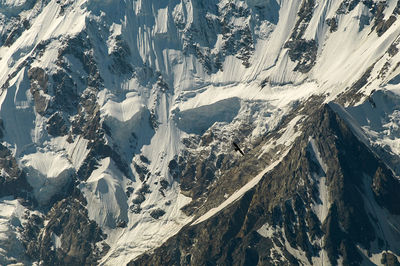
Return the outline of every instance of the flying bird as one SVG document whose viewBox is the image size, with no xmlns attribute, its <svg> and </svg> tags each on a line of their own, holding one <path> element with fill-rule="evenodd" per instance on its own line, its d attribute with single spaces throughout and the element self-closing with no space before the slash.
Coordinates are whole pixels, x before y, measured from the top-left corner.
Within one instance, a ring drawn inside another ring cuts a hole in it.
<svg viewBox="0 0 400 266">
<path fill-rule="evenodd" d="M 240 152 L 243 156 L 244 154 L 242 150 L 241 150 L 236 142 L 232 142 L 233 147 L 234 145 L 234 150 Z"/>
</svg>

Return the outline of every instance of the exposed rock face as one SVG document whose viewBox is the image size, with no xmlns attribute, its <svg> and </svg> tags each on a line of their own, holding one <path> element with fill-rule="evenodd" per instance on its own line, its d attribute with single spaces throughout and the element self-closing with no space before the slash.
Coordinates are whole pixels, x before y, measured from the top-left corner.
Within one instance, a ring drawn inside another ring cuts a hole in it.
<svg viewBox="0 0 400 266">
<path fill-rule="evenodd" d="M 8 148 L 1 144 L 0 145 L 0 197 L 9 196 L 13 195 L 13 196 L 22 198 L 26 200 L 30 199 L 32 197 L 28 194 L 32 189 L 28 182 L 27 182 L 25 173 L 19 169 L 16 159 Z"/>
<path fill-rule="evenodd" d="M 78 104 L 77 85 L 72 78 L 72 77 L 64 72 L 60 71 L 52 75 L 53 85 L 53 89 L 52 87 L 54 97 L 53 109 L 58 110 L 71 114 L 75 114 L 77 111 L 76 109 Z"/>
<path fill-rule="evenodd" d="M 339 264 L 354 265 L 371 263 L 397 265 L 400 257 L 399 215 L 400 131 L 400 99 L 397 88 L 400 83 L 399 28 L 400 1 L 344 0 L 319 1 L 311 0 L 223 0 L 147 1 L 0 0 L 0 263 L 13 263 L 55 265 L 117 265 L 127 263 L 143 265 L 306 265 Z M 245 154 L 238 153 L 232 143 L 238 144 Z M 12 235 L 12 244 L 1 241 Z M 341 104 L 323 105 L 331 101 Z"/>
<path fill-rule="evenodd" d="M 391 265 L 396 266 L 400 265 L 399 261 L 398 261 L 397 257 L 390 253 L 384 253 L 382 256 L 382 258 L 380 262 L 385 265 Z"/>
<path fill-rule="evenodd" d="M 309 40 L 303 39 L 304 33 L 308 26 L 308 24 L 312 18 L 313 10 L 315 4 L 314 0 L 304 0 L 301 5 L 298 14 L 298 19 L 293 30 L 290 38 L 285 44 L 285 48 L 289 48 L 289 56 L 292 61 L 297 61 L 298 63 L 294 69 L 294 71 L 299 71 L 303 73 L 309 72 L 315 63 L 317 52 L 317 43 L 313 40 Z"/>
<path fill-rule="evenodd" d="M 130 173 L 126 164 L 119 154 L 115 151 L 109 146 L 102 141 L 94 142 L 88 147 L 90 150 L 89 155 L 82 164 L 77 173 L 80 180 L 86 180 L 97 167 L 98 165 L 98 160 L 109 157 L 112 158 L 120 170 L 128 176 L 130 176 Z"/>
<path fill-rule="evenodd" d="M 326 23 L 330 26 L 330 32 L 334 32 L 336 31 L 338 26 L 337 23 L 337 19 L 334 17 L 335 18 L 331 18 L 327 19 Z"/>
<path fill-rule="evenodd" d="M 60 201 L 54 205 L 48 214 L 43 218 L 33 215 L 26 226 L 26 230 L 24 234 L 27 248 L 27 254 L 34 259 L 38 259 L 46 265 L 95 265 L 97 261 L 102 255 L 102 252 L 107 252 L 107 245 L 100 246 L 96 246 L 96 243 L 104 239 L 105 236 L 95 222 L 89 220 L 87 216 L 87 211 L 84 207 L 84 202 L 74 197 L 70 197 Z"/>
<path fill-rule="evenodd" d="M 292 61 L 299 61 L 298 65 L 293 69 L 301 72 L 306 73 L 310 71 L 315 61 L 317 49 L 316 42 L 313 40 L 309 41 L 302 39 L 298 39 L 296 40 L 290 41 L 285 44 L 285 48 L 289 48 L 289 55 Z"/>
<path fill-rule="evenodd" d="M 400 13 L 400 5 L 397 1 L 397 4 L 393 10 L 392 14 L 390 15 L 388 19 L 384 19 L 385 14 L 384 16 L 385 7 L 386 8 L 388 3 L 385 1 L 381 1 L 383 2 L 379 2 L 372 7 L 375 14 L 375 20 L 374 27 L 373 27 L 378 35 L 378 36 L 382 36 L 392 25 L 397 19 L 397 17 Z"/>
<path fill-rule="evenodd" d="M 244 18 L 244 19 L 250 16 L 252 11 L 250 8 L 246 8 L 242 6 L 238 6 L 234 3 L 232 3 L 219 10 L 223 18 L 220 22 L 224 40 L 223 51 L 223 55 L 238 54 L 238 58 L 242 60 L 243 64 L 247 67 L 251 66 L 250 65 L 249 60 L 251 56 L 254 51 L 254 43 L 250 25 L 246 25 L 241 28 L 233 27 L 230 23 L 232 19 Z"/>
<path fill-rule="evenodd" d="M 394 177 L 392 172 L 386 168 L 378 167 L 373 177 L 372 184 L 373 191 L 376 198 L 379 203 L 386 208 L 392 213 L 397 215 L 400 213 L 400 209 L 399 204 L 395 204 L 400 201 L 399 193 L 395 192 L 400 190 L 400 184 L 396 178 Z"/>
<path fill-rule="evenodd" d="M 159 219 L 161 217 L 165 214 L 165 211 L 161 209 L 155 209 L 157 210 L 153 210 L 150 214 L 150 216 L 151 216 L 155 219 Z"/>
<path fill-rule="evenodd" d="M 22 1 L 17 3 L 3 2 L 0 11 L 7 14 L 9 16 L 2 16 L 2 22 L 1 24 L 2 28 L 0 31 L 0 46 L 5 46 L 9 47 L 19 38 L 24 31 L 30 28 L 29 18 L 25 15 L 31 13 L 28 11 L 36 6 L 40 6 L 44 1 Z M 32 12 L 31 16 L 36 16 L 35 12 Z"/>
<path fill-rule="evenodd" d="M 397 187 L 400 183 L 380 160 L 361 142 L 353 134 L 349 127 L 329 106 L 325 105 L 307 120 L 305 133 L 297 139 L 296 143 L 279 165 L 261 179 L 260 183 L 243 195 L 241 199 L 202 223 L 184 227 L 181 231 L 153 253 L 143 255 L 129 265 L 153 264 L 157 265 L 231 264 L 245 265 L 286 263 L 297 264 L 296 255 L 292 249 L 303 251 L 310 265 L 321 252 L 326 252 L 332 265 L 336 265 L 340 255 L 345 264 L 362 264 L 363 256 L 358 249 L 357 244 L 369 250 L 376 239 L 385 244 L 376 248 L 381 251 L 389 249 L 396 243 L 388 243 L 384 233 L 378 229 L 385 221 L 369 212 L 371 201 L 376 201 L 383 208 L 394 214 L 398 211 L 395 207 L 385 203 L 384 185 L 388 189 Z M 329 200 L 329 209 L 324 218 L 313 206 L 327 204 Z M 263 227 L 268 227 L 271 233 L 265 234 Z M 399 202 L 400 198 L 386 200 L 392 202 Z M 324 184 L 327 189 L 320 189 Z"/>
<path fill-rule="evenodd" d="M 335 12 L 338 14 L 345 14 L 352 11 L 360 2 L 360 0 L 345 0 L 343 1 L 342 1 L 337 11 Z M 370 1 L 364 1 L 367 3 Z"/>
<path fill-rule="evenodd" d="M 47 129 L 48 133 L 53 136 L 63 136 L 67 134 L 68 132 L 68 128 L 65 121 L 60 113 L 54 113 L 49 119 L 47 123 L 48 124 Z"/>
<path fill-rule="evenodd" d="M 121 36 L 116 36 L 115 39 L 115 45 L 110 55 L 112 58 L 113 62 L 111 66 L 110 66 L 112 70 L 115 74 L 132 74 L 133 70 L 132 66 L 129 62 L 129 57 L 131 53 L 130 49 L 127 43 L 123 40 Z"/>
<path fill-rule="evenodd" d="M 144 183 L 142 187 L 134 194 L 136 195 L 135 197 L 132 201 L 132 205 L 129 207 L 131 212 L 135 213 L 139 213 L 143 210 L 141 208 L 141 204 L 145 201 L 146 197 L 146 194 L 152 193 L 151 192 L 149 189 L 149 185 L 145 183 Z M 154 217 L 152 218 L 158 217 L 163 215 L 163 211 L 161 210 L 155 212 L 153 211 L 151 216 Z"/>
<path fill-rule="evenodd" d="M 44 115 L 48 107 L 49 103 L 49 97 L 47 97 L 46 98 L 48 77 L 44 70 L 40 68 L 33 68 L 28 71 L 28 76 L 31 80 L 31 84 L 30 91 L 33 96 L 35 104 L 36 112 L 37 112 L 42 115 Z"/>
</svg>

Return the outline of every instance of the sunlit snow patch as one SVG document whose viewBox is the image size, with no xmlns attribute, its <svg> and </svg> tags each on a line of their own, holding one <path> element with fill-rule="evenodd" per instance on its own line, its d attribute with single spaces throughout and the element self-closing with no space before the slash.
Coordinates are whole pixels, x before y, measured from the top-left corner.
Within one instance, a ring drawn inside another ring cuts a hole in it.
<svg viewBox="0 0 400 266">
<path fill-rule="evenodd" d="M 23 222 L 23 217 L 26 209 L 15 199 L 9 197 L 0 198 L 0 265 L 9 265 L 15 262 L 24 256 L 25 250 L 18 238 L 19 238 L 18 229 Z"/>
<path fill-rule="evenodd" d="M 69 160 L 63 155 L 52 152 L 37 152 L 37 153 L 26 155 L 22 158 L 21 162 L 27 174 L 27 179 L 29 183 L 33 188 L 35 197 L 41 205 L 47 204 L 52 197 L 64 189 L 67 184 L 71 181 L 75 171 Z"/>
<path fill-rule="evenodd" d="M 144 145 L 148 145 L 150 142 L 152 137 L 155 133 L 151 123 L 151 112 L 144 106 L 140 102 L 137 98 L 131 97 L 119 103 L 109 100 L 101 109 L 105 124 L 110 130 L 109 134 L 113 140 L 124 153 L 130 157 Z"/>
<path fill-rule="evenodd" d="M 318 149 L 317 144 L 313 138 L 309 138 L 308 151 L 310 154 L 313 161 L 320 167 L 320 171 L 317 173 L 313 173 L 314 178 L 318 184 L 319 198 L 319 202 L 313 204 L 312 208 L 321 222 L 321 224 L 324 222 L 328 214 L 331 204 L 329 200 L 329 191 L 326 182 L 326 173 L 328 169 L 327 165 L 325 163 L 322 159 L 321 155 Z"/>
<path fill-rule="evenodd" d="M 49 143 L 53 150 L 61 150 L 65 151 L 68 156 L 68 158 L 75 169 L 78 170 L 84 161 L 87 156 L 89 152 L 89 150 L 87 146 L 89 142 L 90 141 L 80 136 L 78 137 L 71 143 L 66 140 L 69 137 L 65 136 L 63 137 L 53 138 Z"/>
<path fill-rule="evenodd" d="M 138 97 L 128 97 L 128 94 L 126 99 L 120 102 L 116 102 L 112 100 L 108 100 L 101 109 L 102 114 L 107 117 L 112 117 L 122 122 L 124 122 L 128 121 L 144 107 L 144 106 Z"/>
<path fill-rule="evenodd" d="M 292 247 L 287 239 L 283 228 L 279 226 L 272 226 L 267 223 L 257 230 L 260 235 L 271 240 L 272 247 L 270 249 L 270 254 L 271 258 L 276 265 L 281 264 L 286 264 L 282 262 L 282 258 L 287 265 L 287 252 L 293 256 L 299 261 L 301 265 L 325 265 L 318 260 L 317 259 L 316 263 L 310 264 L 305 252 L 302 250 Z M 324 264 L 329 266 L 329 263 Z M 312 260 L 314 261 L 315 256 Z"/>
<path fill-rule="evenodd" d="M 105 257 L 100 261 L 100 265 L 115 265 L 124 264 L 142 254 L 159 246 L 169 238 L 178 233 L 181 228 L 192 220 L 192 218 L 185 215 L 180 209 L 191 201 L 191 199 L 179 193 L 179 189 L 178 186 L 173 185 L 170 195 L 167 191 L 166 199 L 171 200 L 171 204 L 165 207 L 166 214 L 158 219 L 154 219 L 150 217 L 149 213 L 135 214 L 130 213 L 130 219 L 126 228 L 119 228 L 119 230 L 105 230 L 108 236 L 107 242 L 112 247 Z"/>
<path fill-rule="evenodd" d="M 92 173 L 88 180 L 80 185 L 81 190 L 85 196 L 88 202 L 88 210 L 89 218 L 96 221 L 102 227 L 106 226 L 111 228 L 115 228 L 119 222 L 128 222 L 128 218 L 127 214 L 128 210 L 127 197 L 121 185 L 121 181 L 120 179 L 122 175 L 110 159 L 111 158 L 106 158 L 98 162 L 101 166 Z"/>
</svg>

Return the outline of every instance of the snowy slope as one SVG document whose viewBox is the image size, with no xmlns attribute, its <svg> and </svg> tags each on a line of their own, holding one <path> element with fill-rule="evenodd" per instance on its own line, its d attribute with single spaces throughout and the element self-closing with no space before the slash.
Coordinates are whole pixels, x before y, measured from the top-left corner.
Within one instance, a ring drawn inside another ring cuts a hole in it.
<svg viewBox="0 0 400 266">
<path fill-rule="evenodd" d="M 25 173 L 39 206 L 51 207 L 53 196 L 64 193 L 67 186 L 77 186 L 87 202 L 88 217 L 97 223 L 107 235 L 105 242 L 111 247 L 99 263 L 106 265 L 128 262 L 144 252 L 159 246 L 194 219 L 180 210 L 193 199 L 182 194 L 180 183 L 171 173 L 170 162 L 188 150 L 183 140 L 200 138 L 207 133 L 218 132 L 227 137 L 225 143 L 214 143 L 212 148 L 229 153 L 223 145 L 239 137 L 249 148 L 260 137 L 278 127 L 283 119 L 300 104 L 316 96 L 323 96 L 323 102 L 339 100 L 373 144 L 389 150 L 392 155 L 389 165 L 398 173 L 396 166 L 400 152 L 398 121 L 399 112 L 398 65 L 400 54 L 389 52 L 390 47 L 397 47 L 400 34 L 399 18 L 380 36 L 376 32 L 376 9 L 361 2 L 351 9 L 347 6 L 340 12 L 343 2 L 338 0 L 295 1 L 289 0 L 256 1 L 252 0 L 191 1 L 99 1 L 95 0 L 63 1 L 5 1 L 0 1 L 2 44 L 0 48 L 0 117 L 3 125 L 1 143 L 11 151 Z M 258 157 L 281 145 L 290 146 L 301 133 L 295 128 L 303 116 L 296 116 L 276 142 L 264 146 Z M 249 183 L 201 218 L 197 218 L 195 224 L 203 221 L 239 198 L 266 173 L 262 171 Z M 315 208 L 322 222 L 326 216 L 329 200 L 327 196 Z M 390 0 L 383 12 L 383 20 L 388 20 L 396 7 L 396 1 Z M 234 133 L 245 123 L 255 127 L 245 136 Z M 29 26 L 21 26 L 16 21 L 15 14 L 29 21 Z M 309 50 L 303 52 L 299 42 L 311 45 Z M 320 177 L 319 190 L 324 191 L 324 177 Z M 346 96 L 348 91 L 356 91 L 360 97 Z M 318 158 L 318 151 L 310 140 L 310 148 Z M 328 24 L 333 18 L 337 22 L 336 30 Z M 34 68 L 41 68 L 46 75 L 35 74 Z M 373 108 L 368 100 L 370 94 L 377 107 Z M 15 30 L 15 34 L 6 46 L 6 40 Z M 193 151 L 200 153 L 202 148 L 194 146 Z"/>
<path fill-rule="evenodd" d="M 19 204 L 17 200 L 10 197 L 0 198 L 1 213 L 0 211 L 0 246 L 1 244 L 0 253 L 0 263 L 4 265 L 8 265 L 17 262 L 26 261 L 24 253 L 24 248 L 20 242 L 20 235 L 18 231 L 24 221 L 25 208 Z"/>
</svg>

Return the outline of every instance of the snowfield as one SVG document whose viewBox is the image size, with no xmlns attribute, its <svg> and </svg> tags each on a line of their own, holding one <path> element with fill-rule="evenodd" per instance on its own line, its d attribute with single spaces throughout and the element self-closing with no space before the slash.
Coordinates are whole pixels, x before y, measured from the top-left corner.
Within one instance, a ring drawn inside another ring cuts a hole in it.
<svg viewBox="0 0 400 266">
<path fill-rule="evenodd" d="M 98 159 L 96 169 L 78 185 L 86 200 L 89 218 L 97 223 L 107 235 L 106 242 L 111 248 L 101 260 L 100 265 L 114 265 L 126 263 L 147 251 L 156 248 L 190 222 L 197 224 L 205 221 L 236 200 L 258 183 L 279 161 L 272 164 L 216 207 L 194 221 L 180 210 L 193 199 L 182 195 L 178 180 L 172 178 L 168 164 L 184 150 L 183 139 L 200 136 L 216 127 L 230 135 L 230 124 L 245 117 L 243 111 L 262 102 L 267 115 L 254 115 L 250 123 L 256 126 L 249 139 L 256 139 L 275 127 L 299 103 L 316 96 L 323 96 L 326 103 L 331 102 L 358 81 L 369 68 L 370 74 L 359 92 L 363 94 L 357 103 L 344 102 L 345 108 L 331 103 L 368 145 L 383 147 L 395 155 L 400 156 L 400 109 L 399 70 L 400 53 L 389 57 L 387 50 L 400 37 L 400 18 L 380 37 L 374 32 L 371 11 L 361 3 L 347 14 L 337 14 L 341 1 L 331 0 L 316 0 L 311 19 L 301 38 L 316 43 L 316 59 L 310 72 L 295 71 L 298 61 L 292 61 L 289 49 L 285 44 L 290 39 L 302 1 L 285 0 L 205 1 L 211 7 L 199 7 L 202 1 L 106 1 L 90 0 L 68 1 L 65 7 L 61 7 L 58 0 L 38 1 L 33 7 L 30 1 L 0 0 L 0 18 L 10 19 L 16 14 L 28 19 L 30 24 L 12 44 L 0 46 L 0 87 L 7 83 L 0 93 L 0 116 L 4 129 L 1 143 L 11 150 L 19 165 L 27 173 L 27 179 L 40 206 L 44 206 L 74 180 L 89 153 L 91 141 L 79 135 L 70 140 L 68 135 L 54 137 L 47 133 L 47 117 L 39 113 L 28 72 L 33 66 L 42 68 L 51 75 L 68 66 L 79 93 L 85 89 L 82 82 L 87 74 L 82 60 L 70 54 L 60 55 L 58 50 L 69 39 L 83 35 L 91 46 L 82 53 L 93 57 L 99 72 L 101 83 L 95 97 L 100 122 L 109 129 L 104 142 L 117 151 L 122 161 L 127 162 L 128 174 L 124 173 L 111 157 Z M 263 8 L 268 11 L 258 26 L 254 17 L 227 17 L 228 24 L 239 29 L 250 27 L 256 37 L 246 65 L 239 56 L 243 51 L 230 52 L 229 43 L 215 25 L 214 9 L 222 13 L 229 2 L 244 7 Z M 2 198 L 0 202 L 0 258 L 1 265 L 21 256 L 13 221 L 20 219 L 24 208 L 14 199 Z M 303 117 L 299 115 L 292 120 L 280 138 L 274 143 L 263 148 L 265 154 L 278 145 L 290 146 L 300 133 L 295 126 Z M 321 222 L 325 220 L 329 203 L 324 176 L 317 176 L 322 204 L 315 204 L 314 208 Z M 145 182 L 149 186 L 139 213 L 132 211 L 132 203 Z M 310 148 L 319 164 L 327 171 L 311 138 Z M 389 1 L 383 19 L 389 19 L 397 1 Z M 331 32 L 326 20 L 337 17 L 338 28 Z M 146 168 L 145 181 L 140 180 L 138 165 Z M 219 68 L 212 65 L 218 53 L 223 55 Z M 161 208 L 165 214 L 155 219 L 150 213 Z M 169 183 L 161 196 L 160 189 L 162 179 Z M 260 235 L 271 235 L 269 229 L 264 227 L 259 230 Z M 66 120 L 69 126 L 78 115 L 77 111 Z M 43 42 L 49 46 L 41 53 L 36 50 Z M 360 17 L 371 17 L 371 22 L 362 25 Z M 51 101 L 55 97 L 41 91 L 45 100 Z M 204 19 L 208 19 L 208 28 L 199 28 Z M 399 175 L 400 169 L 393 161 L 392 167 Z M 60 246 L 60 240 L 54 235 L 54 244 Z M 381 74 L 386 61 L 386 74 Z M 49 78 L 49 91 L 54 82 Z M 368 94 L 376 106 L 372 106 Z M 65 65 L 58 63 L 63 58 Z"/>
<path fill-rule="evenodd" d="M 20 236 L 18 230 L 21 226 L 24 221 L 24 214 L 26 209 L 15 199 L 11 197 L 0 198 L 0 263 L 4 265 L 9 265 L 16 262 L 21 261 L 25 261 L 24 248 L 19 240 Z"/>
</svg>

